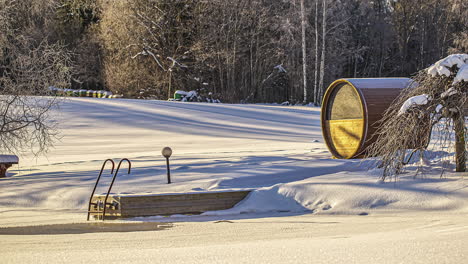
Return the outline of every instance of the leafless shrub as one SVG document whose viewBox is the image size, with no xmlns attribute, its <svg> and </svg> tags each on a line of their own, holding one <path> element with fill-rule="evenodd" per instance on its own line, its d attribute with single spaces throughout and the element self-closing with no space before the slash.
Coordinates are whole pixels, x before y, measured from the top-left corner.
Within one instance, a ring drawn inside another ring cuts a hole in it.
<svg viewBox="0 0 468 264">
<path fill-rule="evenodd" d="M 418 152 L 422 156 L 429 145 L 444 149 L 449 149 L 456 145 L 456 157 L 457 171 L 464 171 L 465 143 L 464 137 L 466 130 L 464 119 L 466 114 L 465 107 L 467 100 L 468 82 L 462 82 L 452 85 L 455 75 L 431 77 L 426 70 L 422 70 L 413 78 L 414 84 L 405 89 L 385 113 L 383 118 L 380 122 L 376 140 L 370 147 L 368 156 L 372 157 L 379 156 L 378 166 L 384 169 L 382 179 L 393 178 L 402 172 L 403 168 L 414 153 Z M 419 95 L 427 95 L 428 99 L 426 104 L 414 105 L 404 112 L 399 111 L 403 104 L 410 98 Z M 452 92 L 450 96 L 443 96 L 450 88 Z"/>
</svg>

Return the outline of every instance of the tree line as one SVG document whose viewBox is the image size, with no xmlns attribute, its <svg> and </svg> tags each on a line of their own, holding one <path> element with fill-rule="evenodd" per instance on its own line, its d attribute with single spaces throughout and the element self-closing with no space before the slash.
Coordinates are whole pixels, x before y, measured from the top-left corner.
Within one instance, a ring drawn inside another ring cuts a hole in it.
<svg viewBox="0 0 468 264">
<path fill-rule="evenodd" d="M 202 94 L 211 93 L 225 102 L 243 103 L 265 102 L 320 103 L 325 89 L 335 79 L 345 77 L 408 77 L 450 53 L 468 53 L 468 2 L 463 0 L 275 0 L 90 0 L 0 0 L 0 9 L 8 6 L 15 16 L 9 21 L 32 41 L 60 46 L 69 56 L 71 73 L 68 82 L 55 84 L 76 89 L 107 90 L 133 98 L 167 99 L 177 90 L 196 90 Z M 0 32 L 0 43 L 10 43 L 12 38 Z M 7 72 L 9 61 L 3 59 L 0 71 Z M 3 53 L 14 52 L 3 46 Z"/>
</svg>

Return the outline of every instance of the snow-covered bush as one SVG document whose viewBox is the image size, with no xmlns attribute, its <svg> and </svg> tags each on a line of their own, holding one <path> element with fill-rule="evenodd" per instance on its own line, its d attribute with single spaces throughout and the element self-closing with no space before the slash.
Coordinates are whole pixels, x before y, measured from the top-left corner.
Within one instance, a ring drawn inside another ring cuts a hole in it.
<svg viewBox="0 0 468 264">
<path fill-rule="evenodd" d="M 383 118 L 380 122 L 376 140 L 370 147 L 369 156 L 379 156 L 381 161 L 378 165 L 384 168 L 383 179 L 395 176 L 402 172 L 402 168 L 407 164 L 408 156 L 420 149 L 421 159 L 430 142 L 432 135 L 437 135 L 437 145 L 445 149 L 455 148 L 456 171 L 465 171 L 465 154 L 466 144 L 465 137 L 466 131 L 465 122 L 468 85 L 468 54 L 454 54 L 440 60 L 430 67 L 421 71 L 413 78 L 414 83 L 405 89 L 385 113 Z"/>
<path fill-rule="evenodd" d="M 174 95 L 174 99 L 169 99 L 172 100 L 184 102 L 201 102 L 216 103 L 220 103 L 222 102 L 218 99 L 213 98 L 213 95 L 210 91 L 207 96 L 199 93 L 200 92 L 194 91 L 190 91 L 188 92 L 180 90 L 177 90 Z"/>
</svg>

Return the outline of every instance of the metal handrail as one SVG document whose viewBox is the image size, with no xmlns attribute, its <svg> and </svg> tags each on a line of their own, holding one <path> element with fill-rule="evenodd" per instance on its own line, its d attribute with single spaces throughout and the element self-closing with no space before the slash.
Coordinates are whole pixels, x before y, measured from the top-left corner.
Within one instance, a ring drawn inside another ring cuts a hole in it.
<svg viewBox="0 0 468 264">
<path fill-rule="evenodd" d="M 125 158 L 121 160 L 118 165 L 114 175 L 113 177 L 107 193 L 104 202 L 104 207 L 102 220 L 104 221 L 105 219 L 106 208 L 107 204 L 107 200 L 111 191 L 112 188 L 115 180 L 119 171 L 121 165 L 123 161 L 127 161 L 129 164 L 128 170 L 128 174 L 130 174 L 131 170 L 131 161 L 126 158 Z"/>
<path fill-rule="evenodd" d="M 111 176 L 113 174 L 115 165 L 114 161 L 111 159 L 106 159 L 103 164 L 97 179 L 90 197 L 88 207 L 87 221 L 89 221 L 91 208 L 92 203 L 92 199 L 93 197 L 99 182 L 106 164 L 107 164 L 108 161 L 112 162 Z"/>
</svg>

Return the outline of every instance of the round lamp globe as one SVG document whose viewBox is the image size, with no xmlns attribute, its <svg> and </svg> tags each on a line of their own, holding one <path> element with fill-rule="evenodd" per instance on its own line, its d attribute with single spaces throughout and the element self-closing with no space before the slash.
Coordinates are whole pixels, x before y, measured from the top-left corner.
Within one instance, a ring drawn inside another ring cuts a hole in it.
<svg viewBox="0 0 468 264">
<path fill-rule="evenodd" d="M 166 147 L 162 149 L 162 155 L 167 158 L 171 157 L 172 153 L 172 149 L 170 147 Z"/>
</svg>

